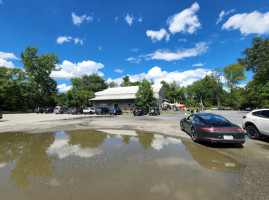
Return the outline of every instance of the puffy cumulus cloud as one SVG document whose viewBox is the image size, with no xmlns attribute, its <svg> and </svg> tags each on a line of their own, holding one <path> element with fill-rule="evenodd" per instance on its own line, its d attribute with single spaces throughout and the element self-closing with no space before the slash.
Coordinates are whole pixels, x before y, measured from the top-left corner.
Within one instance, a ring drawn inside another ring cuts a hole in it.
<svg viewBox="0 0 269 200">
<path fill-rule="evenodd" d="M 0 67 L 5 66 L 3 67 L 14 68 L 15 67 L 13 63 L 10 61 L 8 61 L 4 59 L 0 58 Z"/>
<path fill-rule="evenodd" d="M 103 68 L 105 66 L 101 63 L 97 63 L 93 61 L 87 60 L 89 61 L 84 61 L 77 63 L 73 63 L 69 61 L 65 60 L 64 60 L 62 64 L 58 64 L 56 68 L 60 71 L 53 71 L 50 75 L 56 79 L 66 79 L 68 80 L 73 77 L 80 77 L 83 75 L 90 75 L 95 73 L 101 76 L 103 76 L 103 73 L 99 71 L 99 70 Z"/>
<path fill-rule="evenodd" d="M 246 35 L 254 33 L 255 34 L 269 34 L 269 12 L 265 13 L 264 14 L 257 11 L 250 13 L 236 14 L 229 18 L 227 22 L 223 24 L 222 29 L 222 30 L 226 29 L 227 30 L 234 30 L 239 29 L 241 33 L 241 34 Z"/>
<path fill-rule="evenodd" d="M 140 16 L 137 21 L 141 23 L 143 20 L 142 16 Z"/>
<path fill-rule="evenodd" d="M 59 44 L 61 44 L 65 42 L 70 42 L 72 38 L 71 36 L 61 36 L 57 38 L 56 42 Z"/>
<path fill-rule="evenodd" d="M 222 21 L 224 16 L 228 15 L 236 10 L 234 9 L 232 9 L 226 12 L 224 10 L 220 12 L 219 17 L 217 20 L 216 24 L 220 24 L 218 23 Z"/>
<path fill-rule="evenodd" d="M 12 53 L 7 53 L 0 51 L 0 66 L 8 67 L 9 68 L 13 68 L 15 67 L 13 63 L 10 61 L 7 60 L 16 60 L 20 59 L 17 57 Z"/>
<path fill-rule="evenodd" d="M 125 20 L 130 27 L 133 23 L 134 17 L 128 14 L 125 16 Z"/>
<path fill-rule="evenodd" d="M 192 34 L 196 32 L 197 29 L 201 27 L 201 25 L 198 18 L 195 14 L 199 9 L 199 4 L 195 2 L 191 7 L 186 9 L 179 13 L 175 14 L 175 15 L 168 18 L 167 23 L 169 25 L 169 29 L 172 34 L 178 33 L 179 32 Z"/>
<path fill-rule="evenodd" d="M 79 38 L 78 37 L 74 38 L 70 36 L 59 36 L 56 40 L 57 43 L 59 44 L 63 44 L 65 42 L 69 42 L 74 41 L 75 44 L 79 44 L 78 43 L 82 45 L 83 45 L 83 40 Z"/>
<path fill-rule="evenodd" d="M 60 93 L 61 92 L 67 92 L 67 91 L 72 89 L 72 88 L 71 84 L 70 86 L 68 86 L 64 83 L 65 84 L 58 85 L 57 87 Z"/>
<path fill-rule="evenodd" d="M 88 22 L 93 21 L 93 17 L 92 16 L 88 16 L 84 14 L 85 15 L 79 16 L 77 16 L 73 11 L 71 15 L 72 16 L 72 20 L 73 24 L 78 26 L 84 22 L 84 21 Z"/>
<path fill-rule="evenodd" d="M 208 44 L 204 42 L 200 42 L 202 43 L 197 43 L 194 48 L 184 49 L 179 49 L 175 52 L 171 52 L 168 50 L 158 50 L 151 54 L 149 54 L 141 57 L 143 57 L 148 58 L 152 60 L 163 60 L 168 61 L 181 60 L 185 58 L 198 56 L 204 53 L 206 53 L 209 48 Z"/>
<path fill-rule="evenodd" d="M 13 53 L 7 53 L 0 51 L 0 59 L 5 59 L 6 60 L 10 59 L 14 59 L 18 60 L 19 58 L 14 55 Z"/>
<path fill-rule="evenodd" d="M 183 72 L 175 71 L 171 72 L 163 71 L 160 67 L 156 66 L 152 68 L 146 73 L 144 73 L 133 75 L 127 75 L 130 77 L 130 81 L 134 82 L 135 81 L 140 81 L 144 78 L 145 78 L 152 81 L 156 84 L 158 84 L 163 80 L 169 83 L 175 81 L 182 86 L 187 86 L 191 84 L 195 81 L 199 80 L 205 77 L 206 75 L 211 73 L 212 71 L 208 69 L 201 69 L 201 68 L 193 70 L 188 70 Z M 123 77 L 115 79 L 113 79 L 109 78 L 107 81 L 108 83 L 112 81 L 116 82 L 116 83 L 120 84 L 122 83 L 122 79 Z"/>
<path fill-rule="evenodd" d="M 153 42 L 159 41 L 163 39 L 165 36 L 166 41 L 169 41 L 170 37 L 170 33 L 169 35 L 165 29 L 160 29 L 159 31 L 147 30 L 146 33 L 147 36 L 150 37 Z"/>
</svg>

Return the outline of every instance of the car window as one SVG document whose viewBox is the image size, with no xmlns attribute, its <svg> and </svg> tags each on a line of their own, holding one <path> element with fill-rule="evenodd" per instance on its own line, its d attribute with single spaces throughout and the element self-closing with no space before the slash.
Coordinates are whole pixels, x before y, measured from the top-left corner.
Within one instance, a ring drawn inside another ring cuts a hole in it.
<svg viewBox="0 0 269 200">
<path fill-rule="evenodd" d="M 269 110 L 262 110 L 264 111 L 260 111 L 260 116 L 262 117 L 269 118 Z"/>
<path fill-rule="evenodd" d="M 224 118 L 220 116 L 216 115 L 201 115 L 199 116 L 205 120 L 205 121 L 213 123 L 229 123 L 229 121 L 228 121 Z"/>
<path fill-rule="evenodd" d="M 199 121 L 199 118 L 197 116 L 193 115 L 194 122 L 195 121 Z"/>
<path fill-rule="evenodd" d="M 260 115 L 260 111 L 255 111 L 257 112 L 253 112 L 252 115 L 255 116 L 259 116 Z"/>
</svg>

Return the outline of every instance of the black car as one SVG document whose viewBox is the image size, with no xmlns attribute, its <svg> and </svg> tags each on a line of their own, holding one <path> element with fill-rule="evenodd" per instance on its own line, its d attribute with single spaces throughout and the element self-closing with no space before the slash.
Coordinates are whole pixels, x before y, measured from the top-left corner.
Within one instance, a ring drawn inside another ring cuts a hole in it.
<svg viewBox="0 0 269 200">
<path fill-rule="evenodd" d="M 54 111 L 54 107 L 48 107 L 44 109 L 44 113 L 53 113 Z"/>
<path fill-rule="evenodd" d="M 135 116 L 140 116 L 138 115 L 142 116 L 140 115 L 146 115 L 147 113 L 147 112 L 144 108 L 140 107 L 138 107 L 134 109 L 133 114 Z"/>
<path fill-rule="evenodd" d="M 160 111 L 158 107 L 150 107 L 149 110 L 149 115 L 156 115 L 154 116 L 159 115 L 160 115 Z"/>
<path fill-rule="evenodd" d="M 119 108 L 113 108 L 115 109 L 111 109 L 109 112 L 110 115 L 121 115 L 122 113 L 121 109 Z"/>
<path fill-rule="evenodd" d="M 245 141 L 245 134 L 243 130 L 237 125 L 231 123 L 231 122 L 219 115 L 213 114 L 193 114 L 188 117 L 181 120 L 180 123 L 181 129 L 189 134 L 194 142 L 205 141 L 207 141 L 215 143 L 239 143 L 243 144 Z"/>
<path fill-rule="evenodd" d="M 108 107 L 97 107 L 95 112 L 97 115 L 102 114 L 108 114 L 110 110 Z"/>
<path fill-rule="evenodd" d="M 77 114 L 83 114 L 83 108 L 78 107 L 74 107 L 71 111 L 71 113 L 72 115 Z M 68 108 L 67 111 L 68 113 Z"/>
<path fill-rule="evenodd" d="M 33 111 L 38 114 L 40 113 L 44 113 L 46 109 L 47 108 L 42 107 L 38 107 Z"/>
</svg>

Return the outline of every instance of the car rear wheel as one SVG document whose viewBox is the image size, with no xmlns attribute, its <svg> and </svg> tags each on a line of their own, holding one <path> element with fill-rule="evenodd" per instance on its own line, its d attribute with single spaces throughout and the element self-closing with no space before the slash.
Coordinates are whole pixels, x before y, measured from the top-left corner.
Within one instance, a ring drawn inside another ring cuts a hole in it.
<svg viewBox="0 0 269 200">
<path fill-rule="evenodd" d="M 198 138 L 197 132 L 195 130 L 193 126 L 191 129 L 191 136 L 193 141 L 197 143 L 199 141 Z"/>
<path fill-rule="evenodd" d="M 183 123 L 181 121 L 180 123 L 180 127 L 183 132 L 185 130 L 184 127 Z"/>
<path fill-rule="evenodd" d="M 259 131 L 257 129 L 254 125 L 248 125 L 246 128 L 247 135 L 252 139 L 258 139 L 260 135 Z"/>
</svg>

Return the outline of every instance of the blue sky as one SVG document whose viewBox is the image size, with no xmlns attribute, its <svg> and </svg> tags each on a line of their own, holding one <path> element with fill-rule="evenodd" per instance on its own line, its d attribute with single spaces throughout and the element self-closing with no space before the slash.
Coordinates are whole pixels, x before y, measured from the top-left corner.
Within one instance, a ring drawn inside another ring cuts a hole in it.
<svg viewBox="0 0 269 200">
<path fill-rule="evenodd" d="M 163 80 L 170 82 L 175 81 L 183 86 L 190 84 L 194 81 L 202 78 L 208 73 L 218 67 L 222 68 L 237 61 L 236 58 L 242 57 L 241 52 L 251 45 L 252 39 L 257 36 L 264 38 L 269 35 L 269 2 L 265 0 L 225 0 L 217 0 L 213 1 L 205 0 L 196 1 L 186 0 L 141 1 L 137 0 L 106 0 L 72 1 L 62 0 L 54 1 L 48 0 L 44 1 L 16 0 L 0 0 L 0 65 L 10 67 L 23 67 L 19 60 L 21 52 L 29 45 L 39 47 L 39 53 L 56 53 L 61 61 L 58 65 L 62 70 L 51 75 L 57 80 L 59 90 L 63 92 L 70 89 L 70 77 L 80 77 L 84 74 L 99 74 L 109 82 L 113 80 L 120 84 L 123 76 L 129 75 L 132 81 L 140 80 L 145 77 L 157 83 Z M 252 74 L 247 72 L 248 79 L 242 85 L 252 79 Z"/>
</svg>

